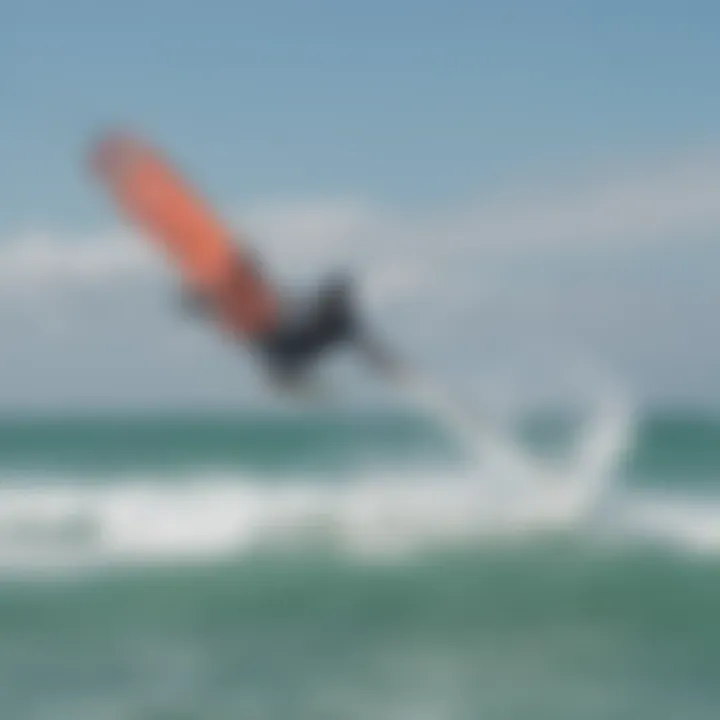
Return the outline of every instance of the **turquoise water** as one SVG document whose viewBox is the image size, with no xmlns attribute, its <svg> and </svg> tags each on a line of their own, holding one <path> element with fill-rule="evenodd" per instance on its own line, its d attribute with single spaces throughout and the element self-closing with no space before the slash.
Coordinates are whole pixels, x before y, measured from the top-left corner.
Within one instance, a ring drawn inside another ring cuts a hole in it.
<svg viewBox="0 0 720 720">
<path fill-rule="evenodd" d="M 7 718 L 304 718 L 578 720 L 589 718 L 715 719 L 720 711 L 720 625 L 716 619 L 720 596 L 720 420 L 666 412 L 633 419 L 608 416 L 582 442 L 561 423 L 543 419 L 500 434 L 475 455 L 431 419 L 405 415 L 221 416 L 7 420 L 0 425 L 0 695 Z"/>
</svg>

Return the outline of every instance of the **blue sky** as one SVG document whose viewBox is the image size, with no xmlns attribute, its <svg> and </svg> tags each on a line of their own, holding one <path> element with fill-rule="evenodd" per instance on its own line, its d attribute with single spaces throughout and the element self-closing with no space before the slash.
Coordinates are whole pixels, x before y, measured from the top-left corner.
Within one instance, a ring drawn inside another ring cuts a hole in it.
<svg viewBox="0 0 720 720">
<path fill-rule="evenodd" d="M 129 124 L 163 144 L 227 216 L 249 230 L 273 261 L 310 272 L 335 259 L 378 270 L 376 287 L 391 287 L 396 331 L 413 346 L 418 303 L 430 297 L 443 318 L 483 315 L 473 346 L 481 349 L 487 327 L 550 327 L 564 339 L 607 354 L 641 397 L 720 401 L 720 381 L 714 378 L 720 347 L 709 321 L 720 235 L 720 95 L 714 91 L 720 58 L 720 6 L 713 2 L 615 1 L 478 2 L 266 0 L 262 2 L 135 0 L 114 4 L 75 0 L 16 3 L 0 0 L 0 81 L 3 103 L 0 143 L 0 246 L 6 279 L 27 271 L 32 292 L 4 292 L 2 342 L 12 346 L 0 391 L 19 405 L 31 394 L 73 404 L 95 376 L 97 387 L 150 388 L 165 362 L 186 327 L 160 321 L 171 304 L 160 295 L 150 301 L 159 323 L 142 328 L 116 318 L 115 338 L 70 333 L 78 305 L 117 308 L 126 296 L 121 288 L 107 304 L 76 301 L 88 276 L 116 262 L 118 276 L 131 275 L 134 259 L 118 260 L 118 222 L 83 171 L 83 152 L 92 135 L 110 124 Z M 203 335 L 199 359 L 192 354 L 165 396 L 187 388 L 197 362 L 217 363 L 216 397 L 235 385 L 234 356 Z M 135 331 L 148 352 L 131 373 L 117 360 L 118 348 L 132 343 Z M 52 357 L 56 378 L 27 364 L 41 354 Z M 434 334 L 416 322 L 419 349 L 439 345 Z M 27 314 L 47 320 L 45 331 L 34 337 L 26 319 Z M 551 298 L 541 323 L 536 293 Z M 161 349 L 158 337 L 175 337 Z"/>
<path fill-rule="evenodd" d="M 3 131 L 0 137 L 0 185 L 6 198 L 0 216 L 0 229 L 9 230 L 44 222 L 74 226 L 101 218 L 96 196 L 89 192 L 78 165 L 88 135 L 109 123 L 128 122 L 154 135 L 171 148 L 220 201 L 333 193 L 362 195 L 393 203 L 453 203 L 528 167 L 584 162 L 604 153 L 633 153 L 714 138 L 720 102 L 714 88 L 720 52 L 716 41 L 720 10 L 713 2 L 465 2 L 414 0 L 352 2 L 296 0 L 254 2 L 138 0 L 115 4 L 76 0 L 16 3 L 0 1 L 0 68 L 3 90 Z"/>
</svg>

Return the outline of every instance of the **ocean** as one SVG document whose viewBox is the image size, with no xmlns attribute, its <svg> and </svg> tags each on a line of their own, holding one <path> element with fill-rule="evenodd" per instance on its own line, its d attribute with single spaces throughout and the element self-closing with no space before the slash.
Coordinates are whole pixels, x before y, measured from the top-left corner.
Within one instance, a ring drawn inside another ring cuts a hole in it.
<svg viewBox="0 0 720 720">
<path fill-rule="evenodd" d="M 716 720 L 720 709 L 720 418 L 686 411 L 633 412 L 616 407 L 596 413 L 584 429 L 563 416 L 536 417 L 462 434 L 443 417 L 391 411 L 141 415 L 6 419 L 0 423 L 0 694 L 3 719 L 58 720 L 282 720 Z"/>
</svg>

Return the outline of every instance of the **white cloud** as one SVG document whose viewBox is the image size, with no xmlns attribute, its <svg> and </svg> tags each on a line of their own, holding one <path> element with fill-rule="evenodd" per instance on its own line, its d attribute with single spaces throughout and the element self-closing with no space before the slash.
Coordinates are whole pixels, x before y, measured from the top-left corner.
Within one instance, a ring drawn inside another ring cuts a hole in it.
<svg viewBox="0 0 720 720">
<path fill-rule="evenodd" d="M 358 272 L 367 306 L 391 333 L 420 353 L 433 346 L 456 347 L 460 354 L 498 340 L 503 333 L 578 335 L 609 349 L 632 364 L 656 363 L 658 378 L 669 377 L 668 363 L 683 362 L 677 354 L 653 359 L 642 348 L 658 347 L 658 333 L 683 337 L 683 343 L 693 342 L 687 331 L 711 297 L 679 304 L 671 295 L 680 291 L 694 297 L 692 276 L 679 288 L 646 271 L 647 293 L 635 287 L 636 276 L 620 278 L 613 270 L 629 254 L 661 252 L 664 247 L 687 252 L 720 236 L 720 154 L 712 150 L 627 168 L 609 169 L 571 181 L 544 182 L 542 187 L 501 191 L 456 210 L 421 209 L 402 213 L 348 198 L 268 203 L 231 213 L 274 276 L 286 282 L 312 279 L 326 270 L 345 264 Z M 213 396 L 219 398 L 238 385 L 235 354 L 211 332 L 197 329 L 178 317 L 170 296 L 175 280 L 155 250 L 128 229 L 117 229 L 78 239 L 47 232 L 0 239 L 0 343 L 14 359 L 0 379 L 0 407 L 11 386 L 13 397 L 22 400 L 24 376 L 49 393 L 59 363 L 70 369 L 81 354 L 83 367 L 97 367 L 97 387 L 109 384 L 143 396 L 156 391 L 154 376 L 162 376 L 167 396 L 199 397 L 197 369 L 200 363 L 214 367 Z M 594 289 L 577 282 L 578 272 L 559 272 L 569 263 L 581 263 L 584 256 L 591 267 Z M 63 397 L 80 396 L 90 371 L 63 378 Z M 660 308 L 686 308 L 686 315 L 676 312 L 670 328 L 651 315 Z M 139 355 L 132 378 L 117 346 Z M 607 259 L 604 278 L 594 264 L 598 258 Z M 678 389 L 683 387 L 682 368 L 675 373 Z M 28 373 L 27 363 L 49 368 Z M 447 337 L 457 330 L 455 344 Z"/>
<path fill-rule="evenodd" d="M 287 275 L 302 274 L 336 262 L 357 263 L 383 274 L 394 275 L 406 263 L 416 277 L 424 264 L 435 270 L 437 262 L 460 262 L 480 256 L 566 249 L 633 247 L 655 243 L 685 242 L 720 231 L 720 152 L 713 149 L 649 162 L 640 167 L 617 167 L 563 181 L 544 180 L 540 187 L 500 190 L 473 203 L 468 207 L 442 211 L 433 208 L 401 213 L 351 198 L 340 198 L 276 201 L 233 210 L 229 215 L 238 229 L 238 238 L 247 238 L 271 268 L 279 265 Z M 3 282 L 40 282 L 61 277 L 77 280 L 89 280 L 157 271 L 163 267 L 152 249 L 125 227 L 79 239 L 47 231 L 0 239 L 0 277 Z M 407 279 L 398 277 L 399 284 L 406 285 Z"/>
<path fill-rule="evenodd" d="M 636 245 L 692 238 L 691 236 L 720 230 L 720 153 L 713 148 L 705 152 L 653 162 L 650 167 L 606 169 L 601 177 L 588 177 L 527 192 L 521 197 L 514 193 L 498 197 L 471 210 L 450 226 L 458 229 L 456 235 L 465 237 L 466 247 L 477 242 L 488 247 L 512 252 L 553 248 L 597 246 L 607 248 L 621 244 Z"/>
</svg>

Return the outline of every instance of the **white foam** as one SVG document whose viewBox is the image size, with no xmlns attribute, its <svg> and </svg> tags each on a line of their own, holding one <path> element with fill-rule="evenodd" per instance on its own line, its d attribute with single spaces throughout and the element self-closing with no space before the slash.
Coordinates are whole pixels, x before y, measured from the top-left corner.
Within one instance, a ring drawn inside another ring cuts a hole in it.
<svg viewBox="0 0 720 720">
<path fill-rule="evenodd" d="M 24 487 L 0 488 L 0 564 L 7 568 L 65 564 L 106 564 L 198 559 L 242 554 L 266 547 L 296 548 L 303 544 L 327 546 L 360 554 L 405 552 L 437 540 L 466 539 L 476 534 L 500 529 L 501 520 L 523 522 L 522 512 L 514 518 L 490 512 L 492 499 L 467 478 L 400 479 L 376 477 L 334 486 L 291 483 L 277 487 L 216 476 L 177 481 L 132 478 L 105 488 L 71 484 Z"/>
<path fill-rule="evenodd" d="M 674 493 L 667 491 L 624 493 L 620 502 L 614 503 L 614 514 L 607 518 L 606 528 L 616 540 L 625 541 L 631 540 L 672 551 L 707 556 L 720 555 L 720 497 Z"/>
<path fill-rule="evenodd" d="M 135 478 L 104 487 L 71 484 L 0 488 L 0 569 L 11 572 L 40 572 L 68 568 L 99 568 L 119 565 L 198 561 L 244 556 L 259 551 L 327 550 L 365 559 L 398 559 L 430 548 L 534 537 L 538 533 L 577 532 L 602 529 L 618 539 L 640 540 L 691 552 L 720 553 L 720 502 L 644 493 L 615 495 L 612 511 L 600 525 L 586 523 L 586 510 L 563 482 L 541 490 L 514 495 L 498 493 L 491 483 L 478 483 L 477 477 L 466 475 L 405 478 L 377 476 L 336 485 L 295 482 L 273 487 L 216 475 L 179 481 Z"/>
<path fill-rule="evenodd" d="M 332 483 L 289 480 L 273 485 L 227 474 L 198 472 L 186 478 L 128 477 L 106 485 L 25 477 L 21 483 L 5 482 L 0 488 L 0 566 L 15 570 L 194 560 L 238 556 L 264 549 L 328 548 L 360 557 L 395 557 L 441 544 L 466 543 L 489 537 L 513 536 L 571 527 L 581 515 L 588 497 L 581 484 L 541 472 L 514 449 L 514 463 L 502 467 L 491 453 L 488 462 L 440 475 L 419 469 L 405 475 L 377 473 Z M 507 459 L 510 448 L 498 456 Z"/>
<path fill-rule="evenodd" d="M 105 568 L 119 565 L 206 561 L 268 551 L 322 550 L 343 553 L 353 558 L 396 559 L 430 548 L 532 537 L 540 533 L 600 531 L 618 539 L 668 544 L 683 551 L 720 553 L 720 500 L 683 498 L 645 492 L 629 492 L 614 483 L 618 463 L 632 438 L 632 415 L 624 404 L 608 400 L 604 409 L 593 417 L 575 451 L 564 463 L 542 463 L 506 435 L 486 429 L 475 435 L 469 417 L 454 411 L 441 415 L 451 428 L 459 428 L 475 457 L 468 466 L 443 473 L 425 468 L 388 472 L 373 471 L 334 482 L 287 478 L 273 483 L 231 472 L 196 470 L 183 477 L 138 475 L 112 480 L 100 478 L 81 483 L 70 478 L 42 477 L 3 478 L 0 487 L 0 569 L 14 573 L 46 573 L 60 569 Z"/>
<path fill-rule="evenodd" d="M 407 395 L 419 409 L 424 409 L 443 424 L 448 432 L 462 442 L 469 456 L 505 497 L 512 496 L 514 502 L 521 497 L 565 499 L 569 513 L 577 515 L 595 508 L 611 490 L 618 465 L 633 441 L 634 427 L 632 407 L 606 382 L 597 385 L 601 394 L 600 407 L 590 415 L 573 453 L 562 462 L 551 464 L 530 453 L 500 424 L 478 414 L 466 401 L 460 402 L 432 382 L 416 373 L 408 372 L 400 379 Z"/>
</svg>

